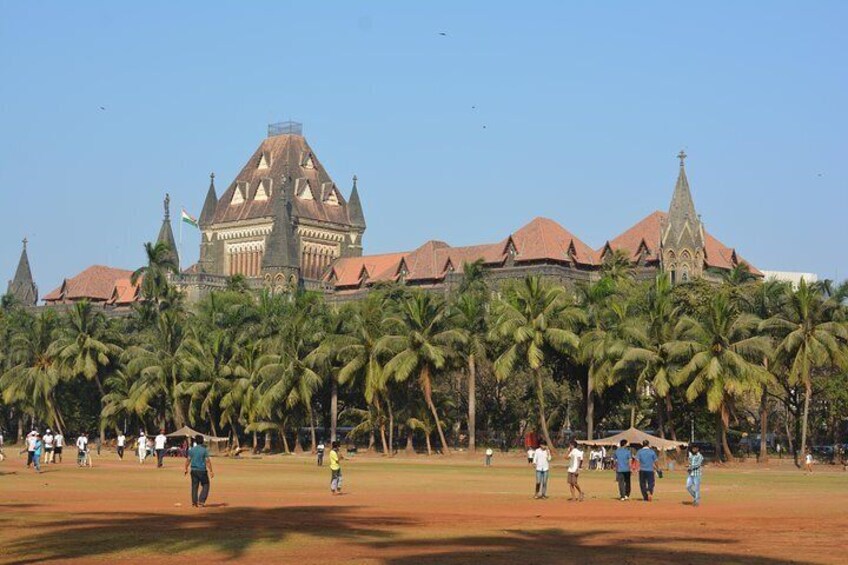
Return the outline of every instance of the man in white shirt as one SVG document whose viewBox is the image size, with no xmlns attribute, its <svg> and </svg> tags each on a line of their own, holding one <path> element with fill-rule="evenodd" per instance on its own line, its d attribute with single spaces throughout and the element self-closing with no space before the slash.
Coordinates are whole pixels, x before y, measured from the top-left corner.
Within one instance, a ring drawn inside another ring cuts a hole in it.
<svg viewBox="0 0 848 565">
<path fill-rule="evenodd" d="M 527 458 L 528 464 L 532 464 L 533 462 L 533 458 L 536 450 L 531 447 L 528 447 L 527 454 Z"/>
<path fill-rule="evenodd" d="M 163 463 L 165 452 L 167 439 L 164 433 L 165 429 L 160 429 L 160 433 L 155 437 L 154 443 L 154 447 L 157 458 L 157 467 L 159 468 L 163 467 Z"/>
<path fill-rule="evenodd" d="M 126 442 L 126 437 L 123 432 L 119 432 L 117 439 L 117 453 L 122 461 L 124 454 Z"/>
<path fill-rule="evenodd" d="M 45 464 L 53 463 L 53 454 L 55 437 L 49 427 L 42 439 L 44 446 L 45 455 L 44 456 L 44 460 Z"/>
<path fill-rule="evenodd" d="M 78 466 L 85 466 L 88 462 L 88 455 L 87 451 L 88 439 L 86 433 L 82 432 L 76 441 L 76 445 L 78 450 Z"/>
<path fill-rule="evenodd" d="M 25 441 L 26 445 L 27 453 L 27 468 L 34 464 L 34 454 L 37 441 L 38 432 L 36 430 L 32 430 L 26 437 Z"/>
<path fill-rule="evenodd" d="M 65 440 L 63 435 L 61 431 L 56 433 L 54 441 L 54 458 L 53 462 L 56 463 L 56 462 L 61 463 L 62 461 L 62 457 Z"/>
<path fill-rule="evenodd" d="M 536 474 L 536 484 L 535 499 L 547 499 L 547 486 L 551 459 L 551 455 L 547 448 L 546 440 L 540 440 L 539 447 L 534 451 L 533 458 L 533 463 Z"/>
<path fill-rule="evenodd" d="M 137 451 L 140 464 L 143 464 L 146 458 L 147 450 L 147 439 L 145 434 L 142 430 L 137 440 Z"/>
<path fill-rule="evenodd" d="M 490 447 L 486 449 L 485 454 L 485 465 L 486 467 L 491 466 L 492 462 L 493 454 L 493 449 Z"/>
<path fill-rule="evenodd" d="M 578 483 L 579 473 L 583 463 L 584 455 L 582 450 L 580 450 L 576 441 L 572 440 L 570 444 L 570 449 L 567 455 L 569 461 L 568 474 L 568 482 L 571 493 L 569 500 L 575 500 L 575 493 L 579 493 L 579 501 L 584 501 L 584 494 Z"/>
<path fill-rule="evenodd" d="M 317 465 L 319 466 L 323 466 L 323 462 L 325 449 L 324 441 L 320 441 L 317 447 Z"/>
</svg>

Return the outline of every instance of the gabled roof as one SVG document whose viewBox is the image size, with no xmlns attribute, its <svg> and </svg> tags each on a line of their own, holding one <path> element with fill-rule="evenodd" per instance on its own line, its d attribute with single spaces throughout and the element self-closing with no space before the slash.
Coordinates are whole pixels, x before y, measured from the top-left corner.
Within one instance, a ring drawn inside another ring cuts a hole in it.
<svg viewBox="0 0 848 565">
<path fill-rule="evenodd" d="M 402 261 L 408 256 L 409 252 L 397 252 L 384 254 L 341 258 L 334 262 L 331 268 L 325 276 L 326 281 L 333 282 L 336 287 L 345 287 L 358 286 L 362 280 L 363 270 L 367 277 L 368 282 L 389 282 L 395 280 Z"/>
<path fill-rule="evenodd" d="M 118 306 L 123 306 L 128 305 L 139 300 L 140 294 L 140 279 L 136 285 L 131 284 L 130 278 L 124 278 L 116 281 L 113 290 L 111 298 L 107 302 L 110 304 Z"/>
<path fill-rule="evenodd" d="M 132 271 L 99 265 L 95 265 L 86 269 L 74 277 L 65 279 L 60 287 L 54 290 L 44 297 L 44 301 L 48 303 L 61 302 L 72 302 L 86 299 L 95 302 L 107 302 L 112 298 L 116 285 L 120 281 L 131 277 Z"/>
<path fill-rule="evenodd" d="M 595 251 L 556 222 L 548 218 L 538 217 L 511 235 L 517 251 L 516 261 L 521 262 L 545 260 L 549 260 L 566 262 L 572 260 L 576 263 L 590 266 L 598 264 Z"/>
<path fill-rule="evenodd" d="M 292 214 L 297 217 L 346 225 L 353 225 L 348 210 L 348 204 L 339 193 L 339 205 L 331 205 L 324 202 L 317 195 L 324 183 L 334 183 L 302 135 L 291 133 L 265 138 L 218 201 L 214 216 L 214 223 L 219 223 L 273 217 L 273 204 L 278 195 L 277 187 L 281 185 L 284 177 L 291 178 L 291 183 L 299 187 L 308 182 L 316 198 L 309 200 L 294 197 Z M 269 199 L 256 201 L 254 197 L 260 182 L 265 178 L 272 178 L 274 187 Z M 231 206 L 233 195 L 239 182 L 247 187 L 243 202 Z M 264 155 L 266 163 L 270 157 L 270 166 L 260 168 L 259 164 Z M 313 167 L 305 166 L 310 157 Z"/>
<path fill-rule="evenodd" d="M 667 219 L 667 213 L 660 211 L 655 211 L 618 236 L 606 243 L 611 249 L 616 250 L 620 249 L 626 252 L 632 261 L 639 259 L 640 247 L 644 242 L 650 253 L 650 260 L 657 262 L 660 258 L 660 243 L 661 233 Z M 730 269 L 740 263 L 747 264 L 752 273 L 759 275 L 760 271 L 736 254 L 735 250 L 726 246 L 705 230 L 705 266 L 721 269 Z M 603 252 L 603 247 L 599 250 L 599 254 Z"/>
</svg>

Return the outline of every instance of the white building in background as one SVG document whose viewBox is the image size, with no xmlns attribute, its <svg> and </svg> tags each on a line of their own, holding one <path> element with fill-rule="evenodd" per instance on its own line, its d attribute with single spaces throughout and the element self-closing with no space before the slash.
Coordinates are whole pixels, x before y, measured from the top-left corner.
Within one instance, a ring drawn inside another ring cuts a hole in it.
<svg viewBox="0 0 848 565">
<path fill-rule="evenodd" d="M 818 282 L 818 278 L 817 274 L 813 273 L 799 272 L 762 270 L 763 275 L 765 280 L 773 280 L 790 283 L 796 289 L 800 283 L 801 279 L 803 279 L 808 283 Z"/>
</svg>

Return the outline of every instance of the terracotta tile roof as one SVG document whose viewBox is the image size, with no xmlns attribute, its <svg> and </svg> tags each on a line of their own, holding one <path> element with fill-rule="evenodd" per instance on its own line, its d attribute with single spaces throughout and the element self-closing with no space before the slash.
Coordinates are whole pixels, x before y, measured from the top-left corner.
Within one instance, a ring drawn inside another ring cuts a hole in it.
<svg viewBox="0 0 848 565">
<path fill-rule="evenodd" d="M 315 155 L 303 136 L 294 133 L 265 138 L 238 175 L 218 200 L 214 216 L 214 223 L 228 222 L 273 217 L 272 203 L 278 196 L 282 180 L 287 171 L 292 179 L 292 183 L 301 186 L 307 180 L 316 199 L 308 201 L 294 196 L 295 216 L 350 226 L 347 202 Z M 270 198 L 263 200 L 254 200 L 261 181 L 270 181 Z M 247 188 L 243 203 L 230 205 L 237 187 Z M 333 205 L 325 202 L 331 191 L 335 190 L 339 205 Z M 264 157 L 268 163 L 268 168 L 258 168 L 260 161 Z M 304 166 L 310 155 L 312 162 L 312 168 Z"/>
<path fill-rule="evenodd" d="M 615 238 L 609 241 L 598 251 L 599 256 L 607 245 L 614 250 L 620 249 L 626 251 L 633 262 L 639 258 L 640 247 L 644 242 L 649 252 L 649 260 L 659 261 L 660 238 L 663 224 L 667 217 L 667 213 L 660 211 L 655 211 Z M 705 249 L 706 253 L 705 266 L 721 269 L 730 269 L 739 263 L 746 263 L 753 274 L 761 275 L 760 271 L 736 254 L 735 250 L 726 246 L 709 233 L 705 231 Z"/>
<path fill-rule="evenodd" d="M 351 257 L 338 259 L 325 276 L 326 281 L 334 281 L 335 287 L 345 287 L 358 286 L 361 282 L 364 269 L 368 282 L 387 282 L 396 280 L 401 263 L 409 254 L 408 252 L 399 252 L 376 255 L 369 255 L 361 257 Z"/>
<path fill-rule="evenodd" d="M 128 305 L 139 300 L 139 284 L 135 285 L 131 284 L 130 278 L 124 278 L 116 281 L 113 290 L 112 295 L 108 303 L 115 305 Z M 140 279 L 137 283 L 141 283 Z"/>
<path fill-rule="evenodd" d="M 44 301 L 48 303 L 55 302 L 71 302 L 86 299 L 96 302 L 105 302 L 111 300 L 117 281 L 124 279 L 129 279 L 133 271 L 98 265 L 94 265 L 86 269 L 74 277 L 64 280 L 61 286 L 44 297 Z"/>
<path fill-rule="evenodd" d="M 448 256 L 446 251 L 450 248 L 447 243 L 440 241 L 429 241 L 424 244 L 410 253 L 406 258 L 406 264 L 408 271 L 407 280 L 413 281 L 432 280 L 437 280 L 444 277 Z"/>
<path fill-rule="evenodd" d="M 547 260 L 566 262 L 570 260 L 583 265 L 594 265 L 598 264 L 595 251 L 556 222 L 547 218 L 537 217 L 514 233 L 511 237 L 517 251 L 516 262 Z"/>
<path fill-rule="evenodd" d="M 624 232 L 613 239 L 608 241 L 606 245 L 599 250 L 599 256 L 607 244 L 613 250 L 622 250 L 628 253 L 632 261 L 639 259 L 640 247 L 644 242 L 649 252 L 651 260 L 659 260 L 660 237 L 663 223 L 666 217 L 666 213 L 661 211 L 655 211 Z"/>
</svg>

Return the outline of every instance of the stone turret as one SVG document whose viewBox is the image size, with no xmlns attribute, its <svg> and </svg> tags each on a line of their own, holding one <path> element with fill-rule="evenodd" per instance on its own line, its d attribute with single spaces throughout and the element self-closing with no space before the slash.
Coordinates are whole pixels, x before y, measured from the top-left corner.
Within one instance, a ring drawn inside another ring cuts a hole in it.
<svg viewBox="0 0 848 565">
<path fill-rule="evenodd" d="M 365 217 L 362 208 L 357 185 L 357 176 L 353 175 L 353 185 L 350 196 L 348 200 L 348 213 L 352 229 L 349 234 L 349 241 L 345 255 L 348 256 L 361 256 L 363 251 L 362 244 L 362 237 L 366 227 Z"/>
<path fill-rule="evenodd" d="M 264 286 L 275 293 L 292 291 L 298 288 L 301 282 L 300 274 L 299 249 L 293 214 L 293 207 L 290 194 L 291 186 L 291 178 L 286 174 L 282 178 L 282 183 L 273 203 L 273 226 L 265 242 L 265 251 L 262 259 L 261 270 L 264 281 Z"/>
<path fill-rule="evenodd" d="M 210 273 L 214 272 L 215 255 L 215 248 L 213 239 L 214 234 L 209 228 L 213 224 L 218 200 L 214 182 L 215 176 L 214 172 L 210 174 L 210 183 L 199 219 L 198 224 L 201 231 L 201 235 L 200 252 L 198 264 L 200 272 L 206 273 Z"/>
<path fill-rule="evenodd" d="M 686 174 L 684 162 L 687 155 L 682 150 L 678 155 L 680 162 L 679 173 L 665 224 L 662 228 L 661 241 L 661 254 L 663 270 L 669 273 L 673 282 L 685 282 L 702 276 L 705 256 L 705 236 L 702 223 L 696 210 Z"/>
<path fill-rule="evenodd" d="M 171 258 L 179 271 L 179 255 L 177 245 L 173 233 L 170 220 L 170 198 L 169 194 L 166 194 L 163 204 L 164 208 L 164 213 L 163 222 L 157 238 L 157 243 L 164 243 L 169 247 Z"/>
<path fill-rule="evenodd" d="M 16 301 L 25 306 L 35 306 L 38 300 L 38 290 L 33 280 L 27 252 L 27 239 L 25 238 L 22 243 L 23 243 L 22 251 L 14 277 L 8 284 L 7 294 L 11 295 Z"/>
</svg>

